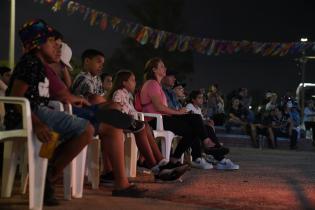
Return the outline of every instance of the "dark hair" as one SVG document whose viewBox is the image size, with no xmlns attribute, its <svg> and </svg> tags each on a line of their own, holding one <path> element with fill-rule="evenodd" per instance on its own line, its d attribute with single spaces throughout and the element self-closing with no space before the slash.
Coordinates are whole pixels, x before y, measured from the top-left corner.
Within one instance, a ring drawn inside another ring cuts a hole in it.
<svg viewBox="0 0 315 210">
<path fill-rule="evenodd" d="M 189 95 L 189 102 L 192 103 L 193 101 L 192 100 L 196 99 L 198 95 L 202 95 L 202 92 L 199 90 L 193 90 Z"/>
<path fill-rule="evenodd" d="M 152 80 L 156 80 L 156 77 L 154 73 L 153 68 L 157 68 L 159 62 L 162 62 L 162 59 L 158 57 L 153 57 L 155 58 L 152 58 L 146 62 L 144 69 L 145 74 L 144 75 L 144 81 L 152 79 Z"/>
<path fill-rule="evenodd" d="M 118 91 L 116 90 L 120 89 L 124 88 L 123 83 L 123 82 L 128 81 L 128 79 L 135 74 L 131 71 L 126 69 L 122 69 L 117 72 L 114 77 L 113 87 L 112 88 L 107 96 L 108 99 L 111 100 L 115 91 Z"/>
<path fill-rule="evenodd" d="M 0 75 L 3 76 L 5 72 L 6 73 L 11 71 L 11 69 L 5 66 L 1 66 L 0 69 Z"/>
<path fill-rule="evenodd" d="M 82 64 L 84 64 L 84 60 L 87 58 L 91 59 L 97 56 L 100 56 L 105 57 L 103 53 L 102 52 L 95 49 L 88 49 L 86 50 L 82 53 L 81 58 Z"/>
<path fill-rule="evenodd" d="M 59 39 L 63 41 L 64 39 L 63 35 L 58 31 L 56 30 L 54 30 L 53 35 L 55 38 L 55 40 L 58 40 Z"/>
<path fill-rule="evenodd" d="M 101 80 L 104 81 L 106 77 L 112 77 L 112 75 L 107 73 L 102 73 L 101 76 Z"/>
</svg>

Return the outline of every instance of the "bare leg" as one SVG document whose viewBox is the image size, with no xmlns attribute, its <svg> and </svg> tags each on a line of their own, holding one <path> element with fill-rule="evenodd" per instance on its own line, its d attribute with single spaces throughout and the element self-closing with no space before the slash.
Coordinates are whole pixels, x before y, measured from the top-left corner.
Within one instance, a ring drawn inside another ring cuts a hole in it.
<svg viewBox="0 0 315 210">
<path fill-rule="evenodd" d="M 99 132 L 101 137 L 101 139 L 108 148 L 107 152 L 113 168 L 114 177 L 115 181 L 115 189 L 124 189 L 130 186 L 127 178 L 125 173 L 124 152 L 124 139 L 123 141 L 124 136 L 123 131 L 112 126 L 107 124 L 101 123 L 99 128 Z"/>
<path fill-rule="evenodd" d="M 256 133 L 256 129 L 254 125 L 252 124 L 248 124 L 250 129 L 250 136 L 254 147 L 257 147 L 258 145 L 256 137 L 257 137 Z"/>
<path fill-rule="evenodd" d="M 205 139 L 204 138 L 203 143 L 205 148 L 208 148 L 215 147 L 215 144 L 209 137 Z"/>
<path fill-rule="evenodd" d="M 151 168 L 157 165 L 157 161 L 156 161 L 153 153 L 150 146 L 149 141 L 147 137 L 147 133 L 145 129 L 139 132 L 134 134 L 135 136 L 137 146 L 140 152 L 145 158 L 146 163 L 149 168 Z"/>
<path fill-rule="evenodd" d="M 272 128 L 268 128 L 267 130 L 267 134 L 272 147 L 273 148 L 275 148 L 276 147 L 275 142 L 274 134 Z"/>
<path fill-rule="evenodd" d="M 54 155 L 50 162 L 52 167 L 51 176 L 51 181 L 55 182 L 58 177 L 58 176 L 69 163 L 80 153 L 83 148 L 91 142 L 93 138 L 94 130 L 93 126 L 90 124 L 88 124 L 85 130 L 82 134 L 77 137 L 67 141 L 56 148 Z"/>
<path fill-rule="evenodd" d="M 157 144 L 156 143 L 153 133 L 151 129 L 151 128 L 147 122 L 145 122 L 145 128 L 147 136 L 147 138 L 151 147 L 151 149 L 155 158 L 155 159 L 157 162 L 158 163 L 164 158 Z"/>
<path fill-rule="evenodd" d="M 105 174 L 112 171 L 113 170 L 109 157 L 109 153 L 108 149 L 109 149 L 105 142 L 105 141 L 102 140 L 101 143 L 102 154 L 103 164 L 103 174 Z"/>
</svg>

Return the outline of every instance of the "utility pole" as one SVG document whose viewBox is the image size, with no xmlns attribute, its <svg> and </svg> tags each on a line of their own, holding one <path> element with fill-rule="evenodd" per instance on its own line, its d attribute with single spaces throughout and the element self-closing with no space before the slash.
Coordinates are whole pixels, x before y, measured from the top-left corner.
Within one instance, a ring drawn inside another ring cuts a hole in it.
<svg viewBox="0 0 315 210">
<path fill-rule="evenodd" d="M 10 0 L 11 4 L 10 21 L 10 25 L 9 42 L 9 66 L 12 70 L 14 68 L 15 54 L 15 7 L 16 3 L 15 0 Z"/>
</svg>

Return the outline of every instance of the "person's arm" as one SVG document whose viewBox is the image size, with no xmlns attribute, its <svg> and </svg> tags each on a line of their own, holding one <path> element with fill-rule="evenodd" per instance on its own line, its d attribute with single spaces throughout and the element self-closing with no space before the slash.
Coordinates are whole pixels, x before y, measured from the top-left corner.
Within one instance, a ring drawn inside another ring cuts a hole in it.
<svg viewBox="0 0 315 210">
<path fill-rule="evenodd" d="M 71 75 L 70 74 L 68 69 L 66 68 L 68 67 L 65 67 L 62 72 L 63 76 L 63 78 L 65 85 L 69 88 L 71 87 L 72 83 Z"/>
<path fill-rule="evenodd" d="M 77 87 L 76 91 L 75 91 L 77 95 L 81 95 L 90 103 L 95 104 L 99 102 L 100 101 L 102 101 L 102 103 L 106 101 L 104 97 L 96 94 L 91 93 L 94 91 L 92 91 L 93 85 L 85 79 L 76 79 L 80 81 L 80 83 L 79 84 L 75 84 Z"/>
<path fill-rule="evenodd" d="M 187 112 L 186 108 L 182 108 L 178 110 L 175 110 L 168 107 L 163 104 L 160 97 L 157 95 L 153 96 L 151 98 L 153 105 L 157 111 L 164 114 L 177 115 L 186 114 Z"/>
<path fill-rule="evenodd" d="M 239 123 L 243 125 L 246 125 L 248 123 L 246 122 L 245 122 L 238 117 L 234 114 L 233 113 L 229 113 L 230 120 L 235 121 L 233 122 Z"/>
<path fill-rule="evenodd" d="M 51 140 L 50 130 L 47 125 L 40 121 L 38 117 L 32 112 L 31 115 L 34 131 L 36 135 L 41 142 L 47 142 Z M 15 80 L 13 84 L 12 89 L 9 95 L 12 96 L 20 97 L 24 97 L 25 94 L 29 86 L 28 84 L 21 80 Z"/>
<path fill-rule="evenodd" d="M 222 97 L 218 94 L 217 97 L 218 102 L 222 104 L 224 107 L 224 101 Z"/>
<path fill-rule="evenodd" d="M 70 91 L 66 88 L 63 89 L 58 91 L 55 95 L 55 99 L 60 101 L 65 104 L 67 104 L 69 103 L 75 106 L 89 106 L 90 104 L 86 99 L 82 97 L 76 96 L 70 93 Z"/>
<path fill-rule="evenodd" d="M 6 91 L 7 87 L 7 86 L 0 78 L 0 90 L 5 91 Z"/>
<path fill-rule="evenodd" d="M 230 118 L 234 120 L 241 121 L 241 119 L 232 113 L 230 111 L 229 116 Z"/>
<path fill-rule="evenodd" d="M 195 113 L 194 110 L 193 104 L 190 103 L 186 105 L 186 109 L 188 113 L 189 112 L 191 111 Z"/>
</svg>

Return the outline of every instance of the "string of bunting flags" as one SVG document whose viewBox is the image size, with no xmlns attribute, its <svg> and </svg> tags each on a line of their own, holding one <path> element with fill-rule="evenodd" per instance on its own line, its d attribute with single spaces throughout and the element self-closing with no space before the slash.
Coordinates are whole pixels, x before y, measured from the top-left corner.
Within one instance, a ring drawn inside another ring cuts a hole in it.
<svg viewBox="0 0 315 210">
<path fill-rule="evenodd" d="M 274 56 L 297 55 L 309 49 L 315 51 L 315 42 L 289 42 L 285 43 L 273 42 L 260 42 L 243 40 L 241 41 L 221 40 L 208 38 L 194 37 L 165 31 L 156 29 L 136 23 L 131 22 L 98 10 L 94 8 L 91 8 L 75 1 L 63 0 L 34 0 L 34 1 L 42 4 L 46 4 L 51 6 L 52 11 L 57 12 L 65 9 L 68 15 L 79 14 L 84 21 L 88 21 L 90 26 L 97 26 L 104 32 L 109 26 L 114 30 L 132 38 L 142 45 L 152 44 L 154 48 L 159 48 L 163 47 L 169 51 L 174 51 L 185 52 L 191 50 L 206 55 L 212 55 L 216 56 L 225 54 L 246 53 L 251 53 L 264 56 Z"/>
</svg>

